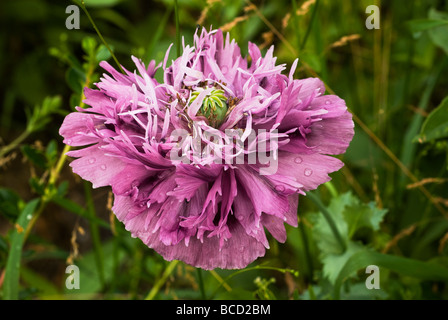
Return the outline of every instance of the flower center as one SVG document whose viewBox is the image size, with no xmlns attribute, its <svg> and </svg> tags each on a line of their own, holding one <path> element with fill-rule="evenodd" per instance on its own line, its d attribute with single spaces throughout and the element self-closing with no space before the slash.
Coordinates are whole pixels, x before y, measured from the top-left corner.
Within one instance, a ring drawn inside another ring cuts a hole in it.
<svg viewBox="0 0 448 320">
<path fill-rule="evenodd" d="M 204 98 L 203 102 L 198 114 L 205 116 L 209 120 L 209 124 L 215 128 L 219 127 L 225 118 L 228 108 L 227 102 L 227 98 L 224 94 L 224 90 L 220 89 L 214 89 Z M 190 104 L 193 103 L 200 93 L 202 91 L 196 90 L 191 93 Z"/>
</svg>

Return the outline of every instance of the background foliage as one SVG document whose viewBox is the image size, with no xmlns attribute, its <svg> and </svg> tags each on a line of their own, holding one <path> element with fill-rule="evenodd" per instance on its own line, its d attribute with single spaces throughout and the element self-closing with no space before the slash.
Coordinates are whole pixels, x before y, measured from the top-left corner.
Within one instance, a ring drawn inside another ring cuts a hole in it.
<svg viewBox="0 0 448 320">
<path fill-rule="evenodd" d="M 332 182 L 300 200 L 298 228 L 288 228 L 288 241 L 282 245 L 272 240 L 268 253 L 244 270 L 199 271 L 182 263 L 168 263 L 129 234 L 110 212 L 111 196 L 107 187 L 96 190 L 71 172 L 58 129 L 65 115 L 82 103 L 82 87 L 94 85 L 102 72 L 97 66 L 100 60 L 113 62 L 109 53 L 82 10 L 80 30 L 67 30 L 65 26 L 67 1 L 35 0 L 0 1 L 0 94 L 1 110 L 0 133 L 0 297 L 7 299 L 334 299 L 446 299 L 448 295 L 448 143 L 447 57 L 448 51 L 448 2 L 440 0 L 416 1 L 342 0 L 298 1 L 178 0 L 180 34 L 190 43 L 197 25 L 221 27 L 236 39 L 246 54 L 249 40 L 265 49 L 274 44 L 278 62 L 290 66 L 296 57 L 300 58 L 296 78 L 319 76 L 326 84 L 328 90 L 344 98 L 354 116 L 356 135 L 346 154 L 341 157 L 347 166 L 333 176 Z M 122 65 L 132 70 L 131 54 L 143 59 L 161 61 L 169 44 L 176 41 L 174 0 L 85 0 L 89 12 Z M 365 8 L 372 3 L 381 7 L 381 30 L 367 30 Z M 66 290 L 67 264 L 76 264 L 81 269 L 81 289 Z M 380 271 L 380 290 L 367 290 L 365 267 L 378 264 Z"/>
</svg>

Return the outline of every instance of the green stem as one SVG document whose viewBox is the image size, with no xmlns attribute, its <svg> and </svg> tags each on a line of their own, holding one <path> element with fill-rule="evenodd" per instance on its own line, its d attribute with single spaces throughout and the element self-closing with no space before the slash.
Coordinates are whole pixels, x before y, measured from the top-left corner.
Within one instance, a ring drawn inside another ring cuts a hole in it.
<svg viewBox="0 0 448 320">
<path fill-rule="evenodd" d="M 197 267 L 197 272 L 198 282 L 201 294 L 201 296 L 202 300 L 206 300 L 206 297 L 204 285 L 202 274 L 202 269 L 198 268 Z"/>
<path fill-rule="evenodd" d="M 284 273 L 288 272 L 297 277 L 299 276 L 299 272 L 295 270 L 291 269 L 280 268 L 267 266 L 254 266 L 256 267 L 251 267 L 239 270 L 234 272 L 230 275 L 223 280 L 225 281 L 220 282 L 219 286 L 216 288 L 211 297 L 213 300 L 215 296 L 221 287 L 222 286 L 227 283 L 232 278 L 237 275 L 248 271 L 259 270 L 273 270 Z"/>
<path fill-rule="evenodd" d="M 314 268 L 313 263 L 312 256 L 310 251 L 308 239 L 306 233 L 305 227 L 303 221 L 299 221 L 299 229 L 303 244 L 306 262 L 306 264 L 308 268 L 309 275 L 311 280 L 313 279 Z"/>
<path fill-rule="evenodd" d="M 174 260 L 169 263 L 169 264 L 165 270 L 162 275 L 157 281 L 145 299 L 146 300 L 152 300 L 154 299 L 161 288 L 165 283 L 173 271 L 179 261 L 178 260 Z"/>
<path fill-rule="evenodd" d="M 175 19 L 176 31 L 176 48 L 177 56 L 178 58 L 181 54 L 181 42 L 180 35 L 179 18 L 178 1 L 176 0 L 174 0 Z"/>
<path fill-rule="evenodd" d="M 31 132 L 29 130 L 25 130 L 24 132 L 9 144 L 6 146 L 0 149 L 0 158 L 2 158 L 8 153 L 16 148 L 29 136 Z"/>
<path fill-rule="evenodd" d="M 339 244 L 341 248 L 342 252 L 345 252 L 347 248 L 346 244 L 337 228 L 336 224 L 332 218 L 331 215 L 327 209 L 323 204 L 318 196 L 311 192 L 309 192 L 305 195 L 312 200 L 324 216 L 324 217 L 329 225 L 331 230 Z"/>
<path fill-rule="evenodd" d="M 126 74 L 114 53 L 108 44 L 105 40 L 97 26 L 86 7 L 84 0 L 81 0 L 81 1 L 80 5 L 77 0 L 72 0 L 76 3 L 82 8 L 96 32 L 102 42 L 108 50 L 119 69 L 123 74 Z"/>
<path fill-rule="evenodd" d="M 84 190 L 86 198 L 87 206 L 87 211 L 89 215 L 92 219 L 90 223 L 90 228 L 93 244 L 95 258 L 98 272 L 101 284 L 104 286 L 105 281 L 104 272 L 104 262 L 103 264 L 104 259 L 101 242 L 98 225 L 94 220 L 96 219 L 96 212 L 93 201 L 91 189 L 91 184 L 85 181 L 84 184 Z"/>
<path fill-rule="evenodd" d="M 333 198 L 334 198 L 338 197 L 338 193 L 334 185 L 331 181 L 329 181 L 324 184 L 330 193 Z"/>
<path fill-rule="evenodd" d="M 300 43 L 299 22 L 299 18 L 297 14 L 297 5 L 296 1 L 298 0 L 291 0 L 293 12 L 292 11 L 293 21 L 293 32 L 295 33 L 297 45 L 297 48 L 300 48 Z"/>
<path fill-rule="evenodd" d="M 304 49 L 309 36 L 316 16 L 319 3 L 319 0 L 316 0 L 316 2 L 313 8 L 312 17 L 311 15 L 311 20 L 306 31 L 304 38 L 300 47 L 300 51 L 302 51 Z"/>
</svg>

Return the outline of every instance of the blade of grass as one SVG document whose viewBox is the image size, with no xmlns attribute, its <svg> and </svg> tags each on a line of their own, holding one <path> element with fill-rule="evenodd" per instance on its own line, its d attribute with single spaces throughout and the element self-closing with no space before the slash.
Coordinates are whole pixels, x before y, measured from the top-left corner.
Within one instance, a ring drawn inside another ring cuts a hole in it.
<svg viewBox="0 0 448 320">
<path fill-rule="evenodd" d="M 314 5 L 312 13 L 311 20 L 308 25 L 305 35 L 300 46 L 300 51 L 304 51 L 303 50 L 305 47 L 309 36 L 311 32 L 312 27 L 316 17 L 319 4 L 319 2 L 321 1 L 317 0 L 316 1 Z"/>
<path fill-rule="evenodd" d="M 296 43 L 297 48 L 301 47 L 300 46 L 300 42 L 299 23 L 299 18 L 297 14 L 297 0 L 291 0 L 292 6 L 292 10 L 293 10 L 291 14 L 293 19 L 292 18 L 293 26 L 293 32 L 295 33 Z"/>
<path fill-rule="evenodd" d="M 147 60 L 150 61 L 152 56 L 153 56 L 153 53 L 155 46 L 159 41 L 165 29 L 168 22 L 169 16 L 170 16 L 173 9 L 173 6 L 169 6 L 166 10 L 155 32 L 147 49 Z"/>
<path fill-rule="evenodd" d="M 100 282 L 103 287 L 105 282 L 104 271 L 104 258 L 100 236 L 99 231 L 98 224 L 94 221 L 97 219 L 95 207 L 93 201 L 91 189 L 92 189 L 90 182 L 84 181 L 84 191 L 86 199 L 87 211 L 88 215 L 91 219 L 89 223 L 92 239 L 95 258 L 97 268 Z"/>
<path fill-rule="evenodd" d="M 156 296 L 163 285 L 164 285 L 168 278 L 171 274 L 178 263 L 180 261 L 176 260 L 174 260 L 169 263 L 167 267 L 164 271 L 162 275 L 156 282 L 145 299 L 146 300 L 153 300 Z"/>
<path fill-rule="evenodd" d="M 202 269 L 196 267 L 197 273 L 198 282 L 201 294 L 201 296 L 202 300 L 206 300 L 206 296 L 205 291 L 203 278 L 202 273 Z"/>
<path fill-rule="evenodd" d="M 176 0 L 174 0 L 175 19 L 176 31 L 176 48 L 177 56 L 178 58 L 181 54 L 180 28 L 179 23 L 179 14 L 178 1 Z"/>
<path fill-rule="evenodd" d="M 21 212 L 16 222 L 15 227 L 11 235 L 11 245 L 6 264 L 5 276 L 3 286 L 3 298 L 6 300 L 17 300 L 19 295 L 19 285 L 21 262 L 22 249 L 25 241 L 25 230 L 28 228 L 36 209 L 40 199 L 35 199 L 28 202 Z"/>
<path fill-rule="evenodd" d="M 404 137 L 402 146 L 403 145 L 401 153 L 401 161 L 405 166 L 409 168 L 412 164 L 412 160 L 414 157 L 417 145 L 413 143 L 413 139 L 417 136 L 422 125 L 424 118 L 422 114 L 418 112 L 416 112 L 413 117 L 411 123 L 408 128 Z M 438 79 L 441 73 L 448 61 L 446 58 L 441 65 L 437 65 L 434 70 L 428 78 L 426 87 L 423 92 L 417 109 L 426 110 L 429 104 L 430 98 L 433 92 Z M 401 172 L 400 179 L 400 185 L 404 186 L 406 176 Z"/>
<path fill-rule="evenodd" d="M 373 251 L 360 251 L 352 256 L 346 263 L 340 272 L 334 286 L 334 295 L 336 299 L 339 299 L 341 286 L 346 278 L 357 271 L 370 265 L 374 265 L 391 270 L 403 276 L 407 276 L 417 278 L 422 280 L 437 281 L 443 281 L 448 283 L 448 269 L 439 265 L 403 257 L 384 254 Z"/>
</svg>

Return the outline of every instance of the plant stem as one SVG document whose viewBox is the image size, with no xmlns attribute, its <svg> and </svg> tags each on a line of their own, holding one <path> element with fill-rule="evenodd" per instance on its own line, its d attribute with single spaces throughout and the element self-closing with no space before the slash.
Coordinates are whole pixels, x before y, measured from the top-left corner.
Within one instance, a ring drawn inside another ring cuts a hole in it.
<svg viewBox="0 0 448 320">
<path fill-rule="evenodd" d="M 312 17 L 311 15 L 311 20 L 306 31 L 304 38 L 300 47 L 300 51 L 302 51 L 304 49 L 309 36 L 316 16 L 319 3 L 319 0 L 316 0 L 316 2 L 313 8 Z"/>
<path fill-rule="evenodd" d="M 96 260 L 97 268 L 101 284 L 104 286 L 105 281 L 104 270 L 104 259 L 98 225 L 94 221 L 97 216 L 95 208 L 93 201 L 91 189 L 91 184 L 84 180 L 84 191 L 86 199 L 87 205 L 87 211 L 90 218 L 93 218 L 90 222 L 90 229 L 92 238 L 95 260 Z"/>
<path fill-rule="evenodd" d="M 313 279 L 314 269 L 312 257 L 310 251 L 308 239 L 306 233 L 305 227 L 303 221 L 299 221 L 299 229 L 303 244 L 306 262 L 306 264 L 309 270 L 309 275 L 311 280 Z"/>
<path fill-rule="evenodd" d="M 178 58 L 181 54 L 181 46 L 180 35 L 179 18 L 178 1 L 176 0 L 174 0 L 175 19 L 176 31 L 176 48 L 177 56 Z"/>
<path fill-rule="evenodd" d="M 105 40 L 97 26 L 86 7 L 84 0 L 81 0 L 81 3 L 79 4 L 78 1 L 74 0 L 76 4 L 80 5 L 83 10 L 87 16 L 89 20 L 96 32 L 102 42 L 108 50 L 110 53 L 115 62 L 119 69 L 123 74 L 126 74 L 114 53 L 108 44 Z"/>
<path fill-rule="evenodd" d="M 293 12 L 291 14 L 293 18 L 293 28 L 292 28 L 295 34 L 296 38 L 296 44 L 297 48 L 300 48 L 300 43 L 299 22 L 299 18 L 297 14 L 297 0 L 291 0 Z"/>
<path fill-rule="evenodd" d="M 329 181 L 324 184 L 330 193 L 332 197 L 338 197 L 338 193 L 335 187 L 331 181 Z"/>
<path fill-rule="evenodd" d="M 201 296 L 202 300 L 206 300 L 206 296 L 205 292 L 203 279 L 202 274 L 202 269 L 196 267 L 197 273 L 198 282 L 201 294 Z"/>
<path fill-rule="evenodd" d="M 345 252 L 347 248 L 346 244 L 337 228 L 336 224 L 332 218 L 331 215 L 327 209 L 323 204 L 318 196 L 311 192 L 308 192 L 306 195 L 312 200 L 324 216 L 324 217 L 329 225 L 331 230 L 334 235 L 335 238 L 338 242 L 341 248 L 342 252 Z"/>
<path fill-rule="evenodd" d="M 248 271 L 259 270 L 273 270 L 284 273 L 288 272 L 297 277 L 299 276 L 299 272 L 295 270 L 291 269 L 280 268 L 268 266 L 258 266 L 260 265 L 253 267 L 247 267 L 234 272 L 225 278 L 224 281 L 220 282 L 219 286 L 217 287 L 211 296 L 211 299 L 214 299 L 215 296 L 221 287 L 222 286 L 227 283 L 232 278 L 237 275 Z"/>
<path fill-rule="evenodd" d="M 153 300 L 156 296 L 160 289 L 165 283 L 168 278 L 171 274 L 179 261 L 178 260 L 174 260 L 169 263 L 169 264 L 165 270 L 162 275 L 157 281 L 145 299 L 146 300 Z"/>
<path fill-rule="evenodd" d="M 5 155 L 16 148 L 28 137 L 31 132 L 27 130 L 23 131 L 25 132 L 22 132 L 20 136 L 19 136 L 9 144 L 5 146 L 0 149 L 0 158 L 4 157 Z"/>
</svg>

